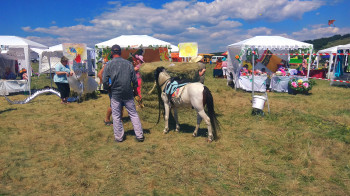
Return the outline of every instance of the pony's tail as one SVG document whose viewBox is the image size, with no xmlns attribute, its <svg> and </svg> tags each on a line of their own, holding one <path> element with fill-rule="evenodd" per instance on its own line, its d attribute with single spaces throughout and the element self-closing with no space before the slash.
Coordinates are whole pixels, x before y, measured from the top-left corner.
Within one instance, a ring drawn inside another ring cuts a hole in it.
<svg viewBox="0 0 350 196">
<path fill-rule="evenodd" d="M 204 87 L 203 94 L 203 98 L 205 101 L 206 106 L 207 110 L 207 113 L 210 119 L 214 140 L 217 139 L 215 140 L 219 139 L 219 137 L 217 133 L 218 130 L 220 130 L 220 124 L 216 117 L 215 111 L 214 108 L 214 103 L 212 95 L 209 89 L 205 86 Z"/>
</svg>

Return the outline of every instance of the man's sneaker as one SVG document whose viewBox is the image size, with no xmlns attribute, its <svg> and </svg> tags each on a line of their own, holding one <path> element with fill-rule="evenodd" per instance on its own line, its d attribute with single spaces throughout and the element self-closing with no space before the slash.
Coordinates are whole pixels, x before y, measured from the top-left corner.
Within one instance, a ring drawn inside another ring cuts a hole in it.
<svg viewBox="0 0 350 196">
<path fill-rule="evenodd" d="M 121 141 L 115 139 L 115 142 L 121 143 L 122 142 L 126 139 L 126 136 L 124 134 Z"/>
<path fill-rule="evenodd" d="M 134 137 L 136 138 L 134 139 L 138 142 L 143 142 L 145 138 L 144 136 L 141 138 Z"/>
</svg>

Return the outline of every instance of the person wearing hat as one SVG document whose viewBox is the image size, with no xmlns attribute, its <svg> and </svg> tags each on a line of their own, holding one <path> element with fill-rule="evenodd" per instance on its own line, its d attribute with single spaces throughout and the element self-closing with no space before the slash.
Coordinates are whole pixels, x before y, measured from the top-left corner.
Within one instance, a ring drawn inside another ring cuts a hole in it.
<svg viewBox="0 0 350 196">
<path fill-rule="evenodd" d="M 70 70 L 68 63 L 68 58 L 64 56 L 62 57 L 61 58 L 61 63 L 57 65 L 56 64 L 55 70 L 54 81 L 57 86 L 59 93 L 60 91 L 61 97 L 61 103 L 68 103 L 67 100 L 69 96 L 70 92 L 70 89 L 69 84 L 67 78 L 68 76 L 72 76 L 73 75 L 73 71 Z"/>
<path fill-rule="evenodd" d="M 136 109 L 133 97 L 137 94 L 137 90 L 138 84 L 136 75 L 133 66 L 130 62 L 126 60 L 121 57 L 121 49 L 119 45 L 113 45 L 111 49 L 112 57 L 113 57 L 107 64 L 104 70 L 102 80 L 103 84 L 110 87 L 111 95 L 111 102 L 113 121 L 114 136 L 116 142 L 123 142 L 125 139 L 124 130 L 121 118 L 121 114 L 122 106 L 124 105 L 129 115 L 134 128 L 134 130 L 136 137 L 136 141 L 140 142 L 144 141 L 143 129 Z"/>
<path fill-rule="evenodd" d="M 143 56 L 141 55 L 136 54 L 136 55 L 132 56 L 134 57 L 133 59 L 134 71 L 135 71 L 138 83 L 137 91 L 138 93 L 139 98 L 138 99 L 139 104 L 141 108 L 144 107 L 143 102 L 142 104 L 141 88 L 142 82 L 141 75 L 139 71 L 139 70 L 141 66 L 143 62 L 144 64 Z"/>
<path fill-rule="evenodd" d="M 200 80 L 198 81 L 202 83 L 203 85 L 204 83 L 205 75 L 206 67 L 203 60 L 203 57 L 199 55 L 199 56 L 192 58 L 190 62 L 194 63 L 198 63 L 199 67 L 199 73 L 198 71 L 199 77 Z"/>
</svg>

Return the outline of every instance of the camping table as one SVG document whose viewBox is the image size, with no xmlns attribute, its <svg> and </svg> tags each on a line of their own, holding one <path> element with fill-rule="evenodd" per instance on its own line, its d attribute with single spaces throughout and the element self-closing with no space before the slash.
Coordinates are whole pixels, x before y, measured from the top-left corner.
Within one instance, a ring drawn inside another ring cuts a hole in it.
<svg viewBox="0 0 350 196">
<path fill-rule="evenodd" d="M 28 81 L 26 80 L 0 80 L 0 95 L 9 95 L 9 93 L 25 91 L 28 91 L 27 85 Z"/>
<path fill-rule="evenodd" d="M 267 76 L 254 76 L 254 91 L 261 92 L 266 92 L 266 84 Z M 238 81 L 238 85 L 237 87 L 247 91 L 252 91 L 252 76 L 240 76 Z"/>
<path fill-rule="evenodd" d="M 279 92 L 288 92 L 288 84 L 291 79 L 302 79 L 303 81 L 307 81 L 307 78 L 302 76 L 273 76 L 271 79 L 270 88 L 272 91 Z"/>
</svg>

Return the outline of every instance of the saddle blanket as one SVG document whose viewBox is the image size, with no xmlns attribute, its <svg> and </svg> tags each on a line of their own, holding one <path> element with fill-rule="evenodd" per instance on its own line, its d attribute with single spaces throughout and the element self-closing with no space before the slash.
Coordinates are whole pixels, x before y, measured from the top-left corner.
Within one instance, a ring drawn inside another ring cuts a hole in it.
<svg viewBox="0 0 350 196">
<path fill-rule="evenodd" d="M 183 87 L 177 88 L 173 94 L 171 96 L 172 98 L 176 98 L 180 97 L 181 94 L 184 88 L 184 85 Z"/>
</svg>

